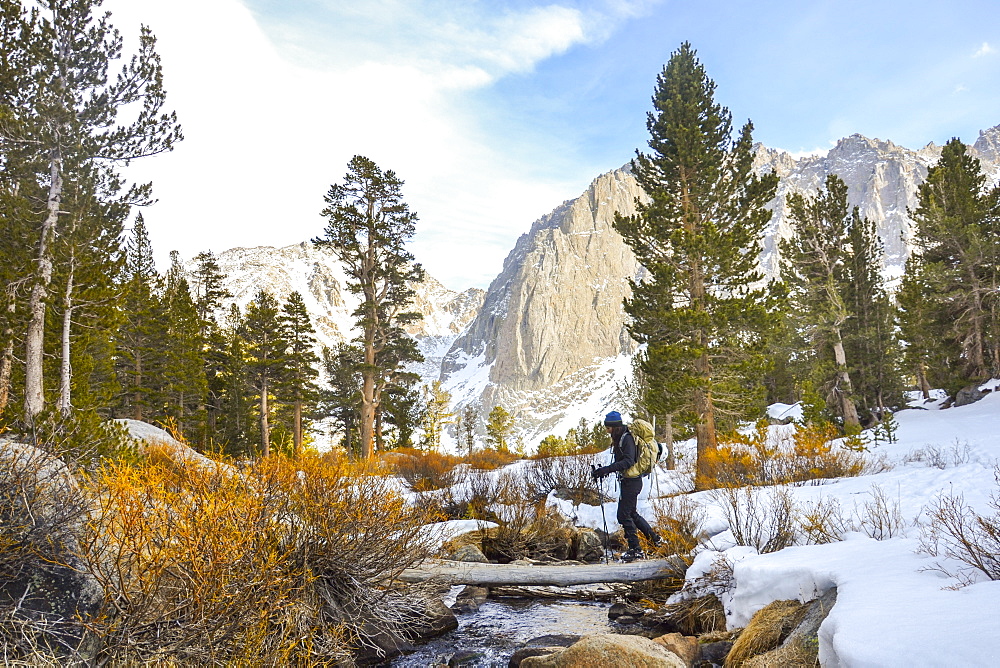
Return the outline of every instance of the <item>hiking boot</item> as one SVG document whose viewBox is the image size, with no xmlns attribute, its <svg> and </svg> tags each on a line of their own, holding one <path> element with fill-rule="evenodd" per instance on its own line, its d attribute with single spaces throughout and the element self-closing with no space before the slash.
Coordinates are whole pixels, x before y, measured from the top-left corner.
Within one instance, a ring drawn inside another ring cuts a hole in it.
<svg viewBox="0 0 1000 668">
<path fill-rule="evenodd" d="M 642 550 L 638 549 L 630 549 L 621 555 L 622 562 L 626 563 L 631 562 L 638 560 L 644 559 L 646 556 Z"/>
</svg>

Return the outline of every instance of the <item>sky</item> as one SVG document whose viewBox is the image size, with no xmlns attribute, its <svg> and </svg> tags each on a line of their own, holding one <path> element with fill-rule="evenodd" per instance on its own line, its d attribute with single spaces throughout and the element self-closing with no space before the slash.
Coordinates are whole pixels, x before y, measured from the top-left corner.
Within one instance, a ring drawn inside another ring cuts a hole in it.
<svg viewBox="0 0 1000 668">
<path fill-rule="evenodd" d="M 431 275 L 453 290 L 489 286 L 519 236 L 560 203 L 579 196 L 596 176 L 627 163 L 647 141 L 646 118 L 657 75 L 680 44 L 689 40 L 717 85 L 716 100 L 731 109 L 736 126 L 751 118 L 756 141 L 797 154 L 825 152 L 840 138 L 857 133 L 914 148 L 958 137 L 971 144 L 981 130 L 1000 124 L 1000 4 L 994 0 L 916 1 L 807 1 L 550 0 L 105 0 L 114 24 L 124 32 L 126 52 L 135 46 L 139 23 L 149 25 L 158 39 L 170 109 L 176 109 L 186 137 L 172 153 L 134 162 L 125 173 L 132 180 L 152 180 L 158 203 L 142 211 L 161 271 L 172 249 L 189 259 L 200 251 L 300 243 L 324 234 L 323 197 L 332 184 L 342 182 L 352 155 L 365 155 L 404 180 L 403 197 L 420 218 L 410 249 Z"/>
</svg>

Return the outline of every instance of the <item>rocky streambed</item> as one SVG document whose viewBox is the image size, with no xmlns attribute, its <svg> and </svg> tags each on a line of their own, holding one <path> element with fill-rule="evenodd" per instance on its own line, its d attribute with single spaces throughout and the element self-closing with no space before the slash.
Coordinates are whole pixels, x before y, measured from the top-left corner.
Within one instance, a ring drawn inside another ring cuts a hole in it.
<svg viewBox="0 0 1000 668">
<path fill-rule="evenodd" d="M 612 624 L 608 616 L 609 602 L 535 600 L 506 598 L 497 600 L 487 600 L 476 609 L 457 613 L 459 625 L 457 629 L 420 647 L 416 652 L 395 659 L 391 665 L 397 668 L 424 668 L 437 665 L 488 667 L 507 667 L 515 653 L 529 643 L 538 646 L 567 646 L 584 634 L 612 632 Z"/>
<path fill-rule="evenodd" d="M 776 665 L 817 665 L 818 628 L 836 600 L 836 588 L 811 602 L 777 601 L 762 609 L 744 629 L 725 630 L 725 614 L 717 597 L 711 594 L 653 607 L 636 592 L 580 591 L 581 596 L 615 597 L 617 601 L 555 600 L 553 596 L 573 596 L 572 591 L 541 588 L 513 593 L 505 587 L 492 592 L 481 587 L 456 587 L 444 598 L 458 618 L 458 627 L 387 664 L 397 668 L 451 667 L 510 668 L 570 668 L 605 665 L 654 665 L 672 668 L 713 668 L 731 664 L 752 668 Z"/>
</svg>

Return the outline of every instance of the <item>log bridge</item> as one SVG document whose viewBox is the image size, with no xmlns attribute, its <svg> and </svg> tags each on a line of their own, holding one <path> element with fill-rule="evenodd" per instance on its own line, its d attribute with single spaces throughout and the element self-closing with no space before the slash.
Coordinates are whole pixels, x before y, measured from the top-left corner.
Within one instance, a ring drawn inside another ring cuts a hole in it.
<svg viewBox="0 0 1000 668">
<path fill-rule="evenodd" d="M 500 564 L 438 560 L 429 560 L 417 567 L 404 570 L 399 577 L 402 582 L 415 583 L 429 580 L 456 585 L 460 584 L 480 586 L 566 586 L 602 583 L 623 583 L 677 577 L 677 563 L 667 559 L 635 561 L 630 563 L 529 565 L 517 564 Z"/>
</svg>

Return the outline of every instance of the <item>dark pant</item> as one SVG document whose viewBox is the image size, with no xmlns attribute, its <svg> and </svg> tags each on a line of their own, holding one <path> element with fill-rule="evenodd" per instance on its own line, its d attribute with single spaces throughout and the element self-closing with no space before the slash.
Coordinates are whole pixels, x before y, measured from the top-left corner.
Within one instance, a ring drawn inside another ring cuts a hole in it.
<svg viewBox="0 0 1000 668">
<path fill-rule="evenodd" d="M 642 532 L 645 537 L 652 542 L 656 542 L 658 537 L 647 522 L 637 511 L 637 498 L 642 489 L 643 481 L 642 476 L 634 478 L 621 478 L 620 485 L 620 497 L 617 509 L 617 521 L 623 528 L 628 544 L 629 549 L 636 550 L 640 548 L 637 530 Z"/>
</svg>

